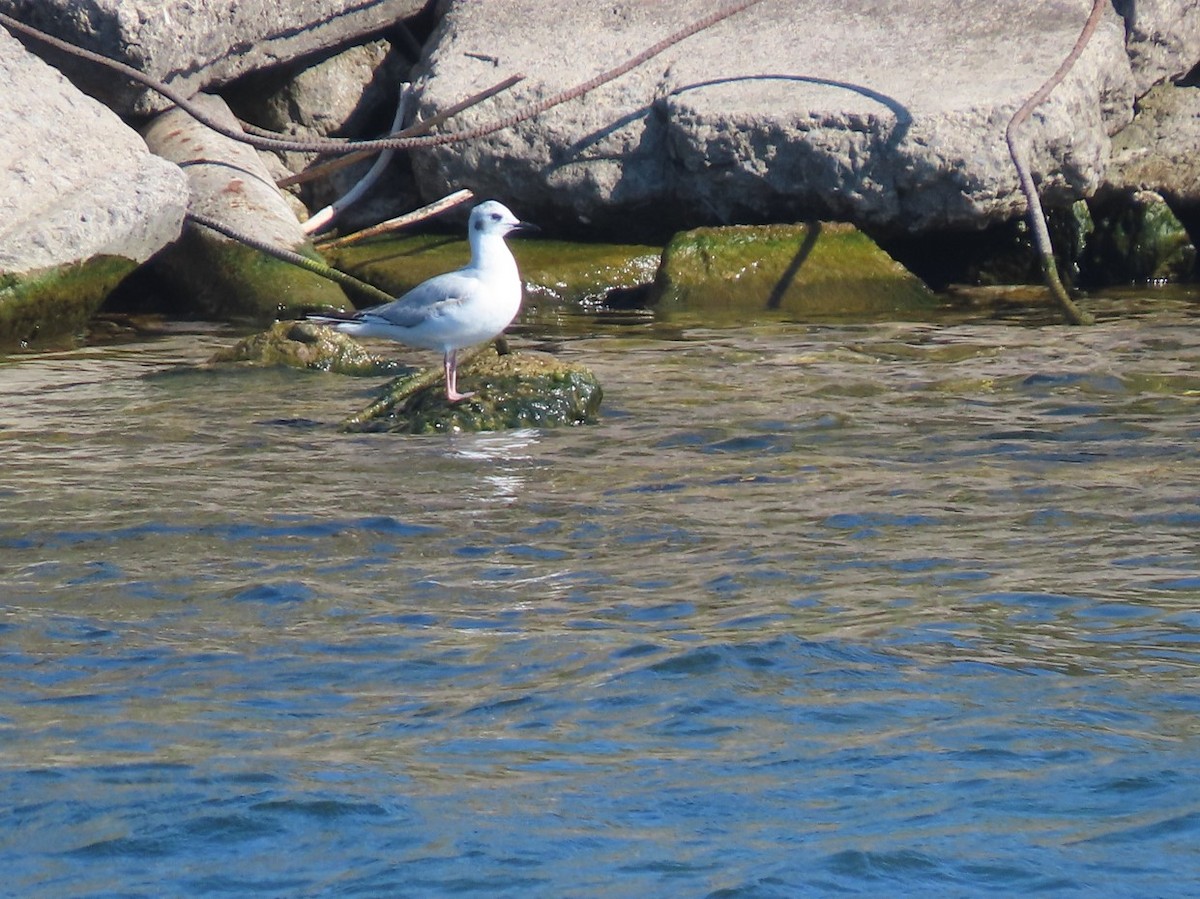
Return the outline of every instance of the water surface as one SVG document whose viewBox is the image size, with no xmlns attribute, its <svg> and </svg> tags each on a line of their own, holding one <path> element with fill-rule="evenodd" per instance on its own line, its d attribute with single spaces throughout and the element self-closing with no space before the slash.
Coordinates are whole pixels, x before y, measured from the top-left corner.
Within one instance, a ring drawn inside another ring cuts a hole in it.
<svg viewBox="0 0 1200 899">
<path fill-rule="evenodd" d="M 344 435 L 335 425 L 369 400 L 379 382 L 286 371 L 204 371 L 190 367 L 231 339 L 210 332 L 9 360 L 0 366 L 0 746 L 2 891 L 21 896 L 470 896 L 1195 895 L 1200 869 L 1200 619 L 1197 323 L 1186 303 L 1081 329 L 1000 322 L 745 325 L 735 329 L 599 327 L 549 347 L 596 370 L 607 394 L 597 426 L 466 436 Z"/>
</svg>

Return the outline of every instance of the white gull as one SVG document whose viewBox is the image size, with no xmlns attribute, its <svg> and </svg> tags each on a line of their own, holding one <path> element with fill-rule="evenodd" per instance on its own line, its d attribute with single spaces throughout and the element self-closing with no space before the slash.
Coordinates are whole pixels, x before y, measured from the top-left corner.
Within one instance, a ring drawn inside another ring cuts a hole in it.
<svg viewBox="0 0 1200 899">
<path fill-rule="evenodd" d="M 490 199 L 473 208 L 468 222 L 471 261 L 464 268 L 432 277 L 390 303 L 347 315 L 325 314 L 307 317 L 355 337 L 381 337 L 413 346 L 443 351 L 447 401 L 454 403 L 474 395 L 457 391 L 457 350 L 498 337 L 518 313 L 522 295 L 522 284 L 515 259 L 503 238 L 514 230 L 535 228 L 519 219 L 501 203 Z"/>
</svg>

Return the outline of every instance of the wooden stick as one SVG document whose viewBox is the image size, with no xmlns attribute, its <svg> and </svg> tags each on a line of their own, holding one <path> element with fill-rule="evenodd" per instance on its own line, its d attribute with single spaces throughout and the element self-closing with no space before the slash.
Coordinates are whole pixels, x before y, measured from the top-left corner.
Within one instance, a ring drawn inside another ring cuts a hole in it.
<svg viewBox="0 0 1200 899">
<path fill-rule="evenodd" d="M 318 244 L 317 250 L 325 250 L 350 244 L 371 237 L 397 230 L 426 220 L 474 198 L 473 191 L 462 189 L 423 207 L 347 236 Z"/>
<path fill-rule="evenodd" d="M 379 153 L 373 165 L 346 193 L 310 217 L 301 227 L 306 234 L 314 234 L 330 227 L 341 212 L 361 199 L 382 175 L 394 157 L 395 151 L 386 150 Z M 411 91 L 411 83 L 405 82 L 399 85 L 399 98 L 392 127 L 394 131 L 400 128 L 406 115 Z"/>
</svg>

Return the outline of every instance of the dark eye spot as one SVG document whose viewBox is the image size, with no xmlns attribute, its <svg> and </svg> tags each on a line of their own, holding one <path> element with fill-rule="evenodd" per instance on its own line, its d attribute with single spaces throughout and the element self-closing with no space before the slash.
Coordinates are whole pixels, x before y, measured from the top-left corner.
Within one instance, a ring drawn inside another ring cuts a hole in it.
<svg viewBox="0 0 1200 899">
<path fill-rule="evenodd" d="M 501 215 L 498 213 L 492 213 L 491 218 L 493 221 L 498 222 L 501 220 Z"/>
</svg>

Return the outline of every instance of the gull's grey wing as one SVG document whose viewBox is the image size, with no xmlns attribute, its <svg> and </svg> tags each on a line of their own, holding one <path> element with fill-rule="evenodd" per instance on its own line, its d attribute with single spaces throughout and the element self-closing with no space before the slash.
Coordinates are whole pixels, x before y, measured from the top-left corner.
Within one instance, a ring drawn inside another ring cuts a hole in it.
<svg viewBox="0 0 1200 899">
<path fill-rule="evenodd" d="M 451 272 L 436 276 L 422 283 L 394 301 L 362 312 L 358 318 L 363 321 L 375 321 L 398 327 L 412 328 L 431 317 L 438 315 L 439 309 L 449 305 L 459 305 L 481 288 L 478 279 L 464 275 L 460 272 Z"/>
</svg>

